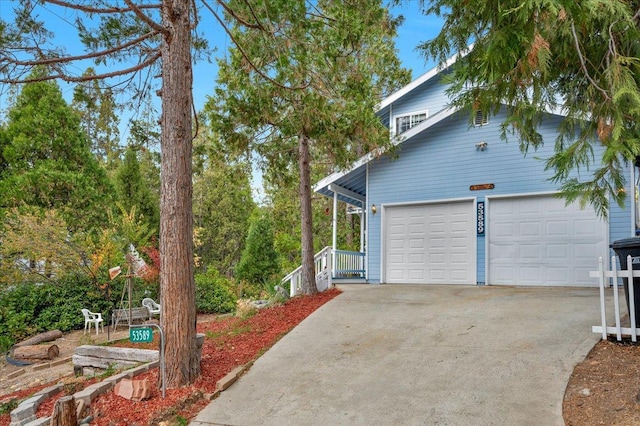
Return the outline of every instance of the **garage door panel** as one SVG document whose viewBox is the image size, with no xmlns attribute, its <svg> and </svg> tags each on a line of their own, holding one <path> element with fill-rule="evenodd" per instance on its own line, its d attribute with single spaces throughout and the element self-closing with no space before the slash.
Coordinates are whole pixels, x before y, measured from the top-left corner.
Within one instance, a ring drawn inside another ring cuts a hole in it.
<svg viewBox="0 0 640 426">
<path fill-rule="evenodd" d="M 540 267 L 534 266 L 523 265 L 519 270 L 519 274 L 514 274 L 522 283 L 529 284 L 535 284 L 543 281 L 542 272 Z"/>
<path fill-rule="evenodd" d="M 575 232 L 576 236 L 589 237 L 593 237 L 598 235 L 598 230 L 599 222 L 598 220 L 576 219 L 574 222 L 575 228 Z"/>
<path fill-rule="evenodd" d="M 565 267 L 546 267 L 547 275 L 546 281 L 550 284 L 560 285 L 568 281 L 569 277 L 569 268 Z"/>
<path fill-rule="evenodd" d="M 531 222 L 521 222 L 519 228 L 519 234 L 522 236 L 536 236 L 540 235 L 541 232 L 539 223 Z"/>
<path fill-rule="evenodd" d="M 403 270 L 393 270 L 393 269 L 388 272 L 391 280 L 401 280 L 403 277 Z"/>
<path fill-rule="evenodd" d="M 550 244 L 552 243 L 546 245 L 546 259 L 552 260 L 555 259 L 565 259 L 569 257 L 569 247 L 565 244 Z"/>
<path fill-rule="evenodd" d="M 528 285 L 566 285 L 595 286 L 594 280 L 589 277 L 589 273 L 598 257 L 607 255 L 607 225 L 597 217 L 592 209 L 581 210 L 576 203 L 565 207 L 564 200 L 549 196 L 514 198 L 489 201 L 487 234 L 488 242 L 489 284 Z"/>
<path fill-rule="evenodd" d="M 416 269 L 414 269 L 409 271 L 409 279 L 412 280 L 424 280 L 424 272 L 422 269 L 418 270 Z"/>
<path fill-rule="evenodd" d="M 536 261 L 540 261 L 542 258 L 541 251 L 542 253 L 542 247 L 538 244 L 532 244 L 530 245 L 524 244 L 520 246 L 520 257 L 525 261 L 529 261 L 533 260 Z"/>
<path fill-rule="evenodd" d="M 445 279 L 445 273 L 443 270 L 439 269 L 433 270 L 433 269 L 429 271 L 429 281 L 435 283 L 443 283 Z"/>
<path fill-rule="evenodd" d="M 454 283 L 475 284 L 476 262 L 475 223 L 475 213 L 473 202 L 462 202 L 408 206 L 392 206 L 385 209 L 384 233 L 385 241 L 385 269 L 386 283 L 424 283 L 443 284 Z M 404 218 L 404 227 L 385 226 L 392 223 L 391 218 Z M 403 254 L 402 260 L 393 255 Z M 415 238 L 416 233 L 420 238 Z M 403 241 L 402 245 L 397 241 Z"/>
<path fill-rule="evenodd" d="M 575 254 L 575 259 L 582 259 L 590 261 L 593 269 L 593 259 L 596 259 L 603 254 L 597 251 L 597 247 L 592 244 L 585 244 L 579 243 L 574 246 Z"/>
<path fill-rule="evenodd" d="M 547 222 L 546 223 L 546 236 L 566 237 L 568 235 L 571 228 L 569 223 L 565 220 L 552 220 Z"/>
</svg>

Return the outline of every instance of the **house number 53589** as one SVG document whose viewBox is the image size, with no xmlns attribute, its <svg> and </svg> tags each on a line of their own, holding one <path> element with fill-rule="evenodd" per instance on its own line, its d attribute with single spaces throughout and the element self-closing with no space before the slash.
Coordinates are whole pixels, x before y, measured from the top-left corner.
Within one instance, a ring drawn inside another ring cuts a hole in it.
<svg viewBox="0 0 640 426">
<path fill-rule="evenodd" d="M 478 202 L 477 205 L 477 234 L 479 235 L 483 235 L 485 231 L 485 206 L 484 202 Z"/>
</svg>

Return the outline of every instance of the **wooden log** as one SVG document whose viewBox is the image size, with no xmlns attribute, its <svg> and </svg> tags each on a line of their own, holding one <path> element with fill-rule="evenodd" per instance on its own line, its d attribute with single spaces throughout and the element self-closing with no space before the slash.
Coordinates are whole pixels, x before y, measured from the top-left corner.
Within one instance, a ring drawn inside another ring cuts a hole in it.
<svg viewBox="0 0 640 426">
<path fill-rule="evenodd" d="M 63 396 L 55 403 L 51 418 L 49 425 L 52 426 L 77 426 L 78 422 L 77 420 L 75 400 L 73 396 Z"/>
<path fill-rule="evenodd" d="M 54 345 L 38 345 L 24 346 L 18 347 L 13 349 L 12 357 L 18 359 L 45 359 L 50 360 L 56 358 L 59 354 L 59 350 L 58 346 L 53 344 Z"/>
<path fill-rule="evenodd" d="M 40 343 L 52 341 L 62 337 L 63 333 L 59 330 L 53 330 L 45 332 L 36 335 L 30 338 L 16 344 L 13 346 L 16 347 L 36 345 Z"/>
</svg>

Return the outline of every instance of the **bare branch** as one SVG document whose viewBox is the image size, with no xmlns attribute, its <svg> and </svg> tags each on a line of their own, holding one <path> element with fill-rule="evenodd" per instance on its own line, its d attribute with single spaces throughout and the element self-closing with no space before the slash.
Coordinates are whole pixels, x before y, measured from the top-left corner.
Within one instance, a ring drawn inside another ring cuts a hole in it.
<svg viewBox="0 0 640 426">
<path fill-rule="evenodd" d="M 44 0 L 45 2 L 63 7 L 88 13 L 105 14 L 130 12 L 135 10 L 128 8 L 121 8 L 117 7 L 109 8 L 97 8 L 83 5 L 75 3 L 71 3 L 59 0 Z M 149 5 L 136 5 L 135 7 L 138 9 L 160 9 L 162 4 L 151 4 Z"/>
<path fill-rule="evenodd" d="M 156 31 L 165 35 L 168 35 L 169 33 L 168 29 L 163 26 L 159 24 L 144 13 L 143 13 L 141 9 L 130 0 L 124 0 L 125 2 L 139 19 L 146 23 L 149 27 Z"/>
<path fill-rule="evenodd" d="M 161 53 L 157 51 L 157 53 L 138 65 L 128 68 L 108 73 L 92 75 L 86 75 L 78 77 L 71 76 L 66 74 L 56 67 L 54 67 L 59 73 L 55 75 L 44 76 L 36 78 L 22 79 L 0 79 L 0 83 L 5 84 L 32 83 L 42 81 L 47 81 L 56 79 L 60 79 L 66 82 L 82 82 L 106 79 L 134 73 L 148 67 L 162 57 Z"/>
<path fill-rule="evenodd" d="M 571 24 L 572 34 L 574 39 L 576 50 L 578 54 L 581 66 L 582 69 L 586 77 L 589 81 L 596 89 L 602 93 L 605 98 L 609 101 L 611 101 L 609 94 L 596 83 L 592 78 L 587 70 L 585 60 L 582 54 L 580 47 L 579 42 L 575 28 L 574 22 L 572 20 Z"/>
<path fill-rule="evenodd" d="M 158 34 L 158 32 L 154 30 L 124 44 L 103 51 L 90 53 L 85 55 L 63 57 L 59 57 L 26 61 L 22 61 L 7 59 L 7 57 L 0 57 L 0 64 L 7 62 L 17 66 L 28 66 L 47 65 L 55 63 L 66 63 L 102 57 L 118 52 L 140 43 Z"/>
</svg>

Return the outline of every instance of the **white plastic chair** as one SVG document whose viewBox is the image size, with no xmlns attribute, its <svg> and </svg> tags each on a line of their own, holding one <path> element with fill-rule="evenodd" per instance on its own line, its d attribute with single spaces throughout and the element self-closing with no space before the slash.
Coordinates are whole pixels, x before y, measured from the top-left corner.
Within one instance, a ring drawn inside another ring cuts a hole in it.
<svg viewBox="0 0 640 426">
<path fill-rule="evenodd" d="M 144 298 L 142 301 L 142 306 L 146 307 L 148 309 L 150 316 L 157 315 L 159 315 L 161 311 L 161 305 L 155 302 L 153 299 L 149 298 Z"/>
<path fill-rule="evenodd" d="M 95 313 L 91 312 L 87 309 L 81 309 L 84 316 L 85 321 L 84 330 L 85 335 L 88 329 L 91 333 L 91 326 L 94 325 L 96 330 L 96 336 L 99 331 L 99 326 L 102 325 L 102 330 L 104 333 L 104 325 L 101 313 Z"/>
</svg>

